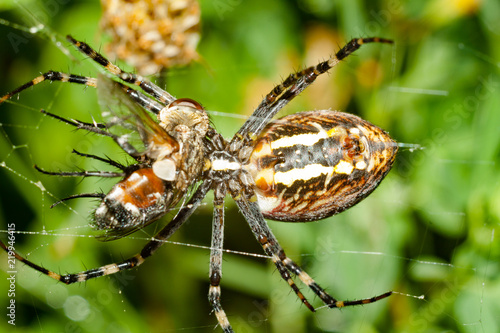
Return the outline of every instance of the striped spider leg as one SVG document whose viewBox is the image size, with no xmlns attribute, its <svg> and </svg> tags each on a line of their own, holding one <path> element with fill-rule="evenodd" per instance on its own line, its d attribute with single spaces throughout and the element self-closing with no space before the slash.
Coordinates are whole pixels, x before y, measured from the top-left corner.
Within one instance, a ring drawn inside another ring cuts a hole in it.
<svg viewBox="0 0 500 333">
<path fill-rule="evenodd" d="M 78 50 L 89 57 L 104 68 L 110 73 L 125 82 L 141 87 L 144 91 L 148 93 L 165 105 L 169 104 L 175 100 L 173 96 L 156 85 L 140 76 L 132 73 L 126 72 L 122 70 L 93 49 L 88 44 L 76 40 L 71 36 L 67 34 L 67 40 L 73 44 Z M 11 97 L 28 88 L 44 81 L 56 81 L 76 83 L 96 87 L 98 80 L 95 78 L 91 78 L 78 75 L 68 74 L 60 72 L 48 71 L 0 98 L 0 104 L 4 102 Z"/>
<path fill-rule="evenodd" d="M 247 134 L 251 137 L 257 136 L 272 118 L 286 105 L 295 97 L 316 80 L 318 76 L 326 72 L 358 49 L 364 44 L 371 43 L 383 43 L 392 44 L 394 41 L 387 39 L 375 37 L 371 38 L 354 38 L 329 59 L 316 65 L 295 73 L 290 74 L 283 82 L 275 87 L 265 97 L 250 117 L 239 130 L 236 136 L 233 138 L 232 143 L 236 141 L 241 141 Z"/>
<path fill-rule="evenodd" d="M 56 280 L 69 285 L 73 283 L 86 281 L 90 279 L 117 273 L 117 272 L 133 268 L 140 265 L 158 249 L 182 225 L 197 208 L 210 188 L 210 183 L 205 183 L 200 186 L 186 205 L 183 206 L 175 217 L 147 243 L 139 253 L 121 262 L 105 265 L 95 269 L 91 269 L 83 272 L 63 275 L 59 274 L 42 267 L 23 257 L 17 253 L 14 249 L 0 241 L 0 245 L 8 254 L 32 268 Z"/>
<path fill-rule="evenodd" d="M 0 98 L 0 103 L 27 88 L 47 80 L 77 83 L 97 87 L 106 121 L 102 124 L 71 120 L 43 111 L 48 115 L 77 128 L 112 138 L 121 148 L 137 161 L 129 167 L 94 155 L 74 152 L 81 156 L 95 159 L 117 168 L 122 172 L 51 172 L 35 167 L 44 174 L 77 177 L 123 177 L 107 195 L 96 193 L 74 195 L 62 200 L 84 197 L 100 198 L 101 202 L 94 214 L 95 226 L 104 232 L 100 240 L 113 240 L 142 228 L 163 216 L 194 188 L 194 193 L 173 219 L 134 256 L 126 260 L 75 274 L 60 275 L 28 260 L 0 241 L 0 245 L 13 257 L 44 274 L 66 284 L 74 283 L 136 267 L 149 257 L 186 221 L 199 205 L 209 190 L 214 190 L 214 207 L 210 262 L 210 283 L 208 298 L 221 328 L 225 333 L 234 332 L 221 303 L 221 290 L 224 217 L 224 199 L 227 193 L 232 196 L 265 253 L 270 256 L 281 276 L 309 309 L 315 310 L 292 279 L 294 274 L 329 307 L 341 307 L 371 303 L 390 296 L 391 291 L 365 300 L 339 301 L 332 297 L 292 260 L 285 254 L 264 218 L 289 222 L 318 220 L 338 213 L 354 205 L 371 193 L 390 170 L 397 150 L 397 145 L 383 130 L 353 115 L 327 110 L 303 112 L 271 121 L 277 112 L 321 75 L 366 43 L 393 43 L 383 38 L 359 38 L 351 41 L 327 61 L 290 75 L 270 92 L 231 140 L 227 142 L 210 124 L 206 112 L 195 100 L 178 99 L 142 77 L 123 71 L 87 45 L 68 36 L 71 43 L 117 78 L 118 83 L 102 77 L 98 79 L 55 72 L 47 72 Z M 158 122 L 154 121 L 145 110 L 157 114 Z"/>
</svg>

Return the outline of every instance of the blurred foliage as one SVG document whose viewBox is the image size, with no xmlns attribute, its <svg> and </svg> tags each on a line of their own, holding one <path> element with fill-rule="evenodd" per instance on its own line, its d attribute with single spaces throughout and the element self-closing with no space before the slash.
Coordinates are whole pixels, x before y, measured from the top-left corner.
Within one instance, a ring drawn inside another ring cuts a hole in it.
<svg viewBox="0 0 500 333">
<path fill-rule="evenodd" d="M 211 121 L 229 139 L 270 89 L 292 71 L 324 60 L 352 37 L 377 35 L 395 40 L 395 46 L 371 44 L 365 46 L 296 98 L 281 114 L 304 110 L 332 108 L 355 113 L 389 131 L 399 142 L 421 144 L 425 150 L 400 149 L 394 169 L 376 192 L 351 210 L 318 223 L 269 223 L 289 256 L 301 264 L 322 286 L 339 299 L 367 298 L 392 289 L 399 293 L 375 304 L 341 310 L 321 309 L 311 314 L 281 280 L 270 260 L 226 252 L 222 283 L 222 303 L 237 332 L 500 332 L 499 224 L 500 78 L 500 4 L 494 0 L 372 1 L 283 0 L 265 1 L 202 0 L 202 40 L 198 50 L 203 60 L 187 67 L 170 69 L 163 83 L 174 96 L 195 98 L 214 113 Z M 74 272 L 112 262 L 137 253 L 153 230 L 166 223 L 167 218 L 147 230 L 115 242 L 101 243 L 93 239 L 87 219 L 96 202 L 80 199 L 49 209 L 52 203 L 71 194 L 109 190 L 114 181 L 91 179 L 64 179 L 42 175 L 32 168 L 34 163 L 48 170 L 103 169 L 103 165 L 70 154 L 73 149 L 127 161 L 126 155 L 108 140 L 79 132 L 38 112 L 42 108 L 61 116 L 88 121 L 100 118 L 95 90 L 70 84 L 44 83 L 0 106 L 0 229 L 14 222 L 18 231 L 32 232 L 16 234 L 16 247 L 24 256 L 55 271 Z M 73 286 L 64 286 L 18 263 L 16 278 L 16 332 L 169 331 L 212 332 L 216 322 L 207 300 L 209 250 L 168 243 L 139 269 Z M 0 93 L 10 91 L 49 69 L 96 77 L 99 69 L 65 42 L 66 33 L 100 48 L 102 37 L 98 30 L 100 7 L 99 1 L 34 1 L 0 2 Z M 231 200 L 227 200 L 225 248 L 257 254 L 263 253 Z M 210 244 L 211 204 L 209 200 L 171 240 L 206 246 Z M 5 275 L 0 280 L 0 303 L 6 311 L 8 285 Z M 27 28 L 39 26 L 36 35 L 18 29 L 14 24 Z M 11 329 L 2 311 L 1 330 Z M 322 303 L 301 286 L 316 307 Z M 4 254 L 0 265 L 6 270 Z M 405 295 L 426 296 L 424 300 Z"/>
</svg>

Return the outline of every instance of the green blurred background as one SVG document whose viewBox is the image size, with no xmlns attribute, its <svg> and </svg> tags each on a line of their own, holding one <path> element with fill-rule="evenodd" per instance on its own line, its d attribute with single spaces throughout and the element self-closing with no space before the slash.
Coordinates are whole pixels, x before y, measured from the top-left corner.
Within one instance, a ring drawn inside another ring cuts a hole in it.
<svg viewBox="0 0 500 333">
<path fill-rule="evenodd" d="M 226 113 L 212 115 L 213 125 L 229 139 L 265 94 L 291 72 L 324 60 L 352 37 L 377 35 L 395 40 L 395 46 L 367 44 L 294 100 L 280 115 L 306 110 L 331 108 L 355 113 L 389 131 L 396 141 L 423 145 L 425 150 L 401 149 L 392 173 L 368 199 L 343 214 L 316 223 L 269 223 L 288 255 L 303 266 L 329 293 L 340 299 L 363 299 L 391 290 L 401 293 L 374 304 L 340 310 L 321 309 L 312 314 L 302 305 L 276 271 L 270 260 L 232 253 L 223 256 L 222 303 L 236 332 L 500 332 L 499 222 L 500 212 L 499 159 L 500 139 L 500 2 L 492 0 L 376 1 L 277 0 L 273 1 L 202 0 L 202 40 L 198 48 L 203 60 L 188 67 L 170 70 L 165 81 L 168 91 L 178 97 L 189 97 L 201 102 L 208 110 Z M 31 260 L 59 272 L 75 272 L 117 261 L 136 253 L 156 229 L 168 222 L 168 218 L 128 238 L 104 244 L 93 239 L 88 217 L 96 202 L 82 198 L 50 210 L 50 204 L 71 194 L 110 189 L 114 181 L 93 179 L 64 179 L 38 174 L 32 167 L 35 163 L 46 170 L 105 169 L 104 165 L 72 155 L 73 148 L 127 162 L 125 154 L 109 140 L 79 132 L 38 112 L 42 108 L 64 117 L 88 121 L 100 118 L 95 89 L 60 83 L 44 83 L 0 106 L 0 229 L 5 230 L 8 223 L 16 223 L 16 240 L 16 248 Z M 172 332 L 212 332 L 217 322 L 207 302 L 209 250 L 183 244 L 210 246 L 212 204 L 209 199 L 172 239 L 182 244 L 167 244 L 139 269 L 73 286 L 62 285 L 18 263 L 16 294 L 16 332 Z M 98 28 L 101 11 L 99 1 L 4 1 L 0 1 L 0 18 L 29 28 L 34 24 L 28 13 L 19 4 L 28 9 L 46 25 L 41 34 L 29 35 L 11 26 L 0 25 L 0 95 L 51 69 L 94 77 L 99 70 L 81 55 L 71 50 L 74 60 L 61 52 L 43 33 L 62 38 L 68 33 L 98 48 L 103 44 Z M 227 202 L 225 248 L 259 254 L 263 253 L 230 198 Z M 5 273 L 0 279 L 0 330 L 11 329 L 4 314 L 9 298 Z M 305 286 L 301 286 L 316 307 L 322 304 Z M 0 266 L 6 271 L 6 257 L 1 255 Z M 421 299 L 404 295 L 425 296 Z"/>
</svg>

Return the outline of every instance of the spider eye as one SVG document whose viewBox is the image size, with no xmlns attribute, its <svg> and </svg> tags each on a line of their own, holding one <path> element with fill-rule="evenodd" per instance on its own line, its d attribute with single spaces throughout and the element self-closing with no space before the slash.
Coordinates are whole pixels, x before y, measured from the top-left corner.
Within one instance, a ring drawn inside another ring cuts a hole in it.
<svg viewBox="0 0 500 333">
<path fill-rule="evenodd" d="M 184 106 L 194 108 L 200 111 L 203 111 L 203 107 L 199 103 L 192 99 L 188 98 L 181 98 L 172 102 L 169 106 L 169 107 L 178 106 Z"/>
</svg>

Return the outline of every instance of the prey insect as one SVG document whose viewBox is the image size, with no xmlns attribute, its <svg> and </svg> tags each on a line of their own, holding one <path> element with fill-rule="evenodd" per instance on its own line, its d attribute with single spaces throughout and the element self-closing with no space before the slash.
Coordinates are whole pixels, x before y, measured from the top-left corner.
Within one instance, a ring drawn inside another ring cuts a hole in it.
<svg viewBox="0 0 500 333">
<path fill-rule="evenodd" d="M 224 202 L 226 194 L 231 195 L 265 253 L 271 257 L 282 279 L 286 281 L 304 305 L 315 311 L 294 281 L 294 277 L 299 279 L 331 309 L 376 302 L 390 296 L 390 292 L 362 300 L 340 301 L 331 296 L 291 259 L 284 252 L 264 218 L 282 221 L 314 221 L 339 213 L 353 206 L 372 192 L 391 169 L 398 147 L 386 132 L 355 115 L 327 110 L 302 112 L 272 121 L 275 114 L 324 73 L 366 43 L 393 43 L 383 38 L 354 38 L 328 60 L 290 75 L 267 94 L 249 118 L 230 141 L 226 141 L 211 125 L 205 109 L 196 101 L 185 98 L 178 99 L 143 77 L 123 71 L 87 45 L 68 36 L 68 40 L 80 51 L 102 66 L 114 80 L 102 76 L 98 79 L 49 71 L 0 98 L 0 104 L 29 87 L 45 81 L 70 82 L 98 88 L 101 95 L 104 123 L 89 123 L 68 119 L 43 111 L 46 115 L 83 130 L 111 138 L 137 162 L 127 166 L 93 155 L 76 152 L 82 156 L 103 161 L 118 169 L 118 172 L 50 172 L 37 167 L 40 172 L 52 175 L 79 177 L 116 177 L 121 179 L 106 195 L 89 193 L 74 195 L 68 198 L 97 197 L 101 201 L 94 213 L 93 220 L 101 240 L 114 240 L 142 228 L 163 216 L 184 198 L 188 201 L 181 205 L 175 217 L 146 244 L 139 253 L 128 259 L 78 273 L 61 275 L 33 263 L 2 243 L 2 247 L 21 262 L 50 277 L 67 284 L 79 282 L 133 268 L 142 264 L 191 216 L 211 189 L 214 193 L 214 205 L 210 262 L 208 298 L 223 332 L 234 332 L 221 303 L 221 288 L 224 221 Z M 113 101 L 106 99 L 110 95 L 119 95 Z"/>
</svg>

